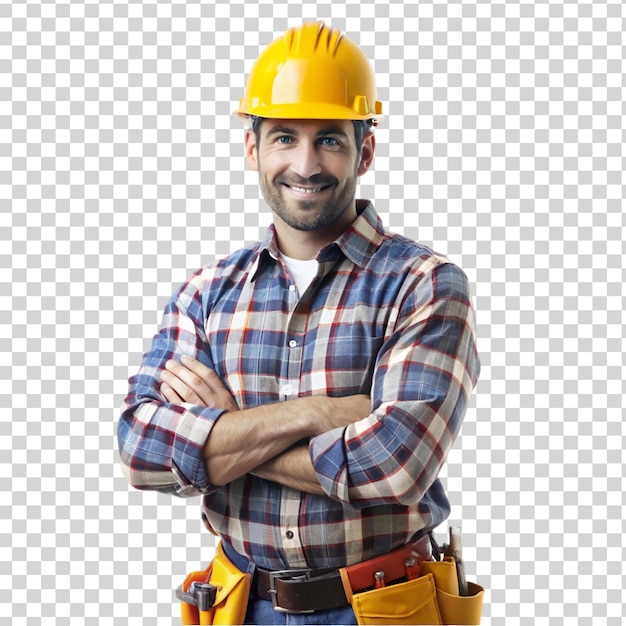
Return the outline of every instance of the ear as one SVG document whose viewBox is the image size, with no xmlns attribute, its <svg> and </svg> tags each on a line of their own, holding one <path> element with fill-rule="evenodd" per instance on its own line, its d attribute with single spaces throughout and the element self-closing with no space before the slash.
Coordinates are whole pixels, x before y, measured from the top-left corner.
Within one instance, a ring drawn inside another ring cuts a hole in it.
<svg viewBox="0 0 626 626">
<path fill-rule="evenodd" d="M 375 149 L 375 138 L 374 133 L 370 131 L 365 135 L 361 149 L 361 158 L 357 172 L 358 176 L 361 176 L 368 171 L 373 161 Z"/>
<path fill-rule="evenodd" d="M 251 129 L 247 129 L 244 140 L 245 152 L 245 156 L 248 164 L 250 168 L 254 171 L 258 171 L 258 160 L 257 155 L 256 136 L 255 132 Z"/>
</svg>

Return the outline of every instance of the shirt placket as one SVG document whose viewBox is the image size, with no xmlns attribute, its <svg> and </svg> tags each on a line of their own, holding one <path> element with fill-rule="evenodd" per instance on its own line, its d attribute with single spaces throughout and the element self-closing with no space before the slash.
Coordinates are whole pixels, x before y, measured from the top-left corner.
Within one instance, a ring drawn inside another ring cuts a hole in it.
<svg viewBox="0 0 626 626">
<path fill-rule="evenodd" d="M 299 383 L 301 368 L 302 351 L 304 335 L 305 330 L 302 326 L 302 322 L 299 324 L 294 321 L 294 313 L 298 304 L 298 292 L 295 284 L 289 278 L 287 290 L 284 296 L 288 299 L 290 313 L 287 322 L 284 351 L 285 356 L 281 370 L 281 375 L 279 393 L 281 401 L 287 401 L 296 398 L 299 392 Z"/>
<path fill-rule="evenodd" d="M 309 316 L 305 312 L 309 310 L 316 284 L 324 274 L 328 271 L 328 267 L 320 263 L 316 277 L 303 295 L 299 297 L 297 289 L 291 278 L 289 279 L 288 294 L 290 309 L 291 313 L 289 317 L 285 336 L 286 340 L 286 365 L 283 369 L 285 375 L 281 382 L 280 394 L 282 400 L 287 400 L 297 398 L 301 387 L 300 383 L 302 374 L 302 363 L 304 351 L 304 344 Z"/>
<path fill-rule="evenodd" d="M 284 376 L 280 391 L 282 401 L 297 397 L 299 390 L 299 381 L 301 373 L 304 340 L 306 331 L 306 316 L 298 314 L 299 303 L 297 290 L 294 285 L 290 283 L 286 294 L 289 299 L 291 314 L 288 320 L 285 338 L 285 359 Z M 283 487 L 283 496 L 281 500 L 281 541 L 286 560 L 294 567 L 306 567 L 306 560 L 299 530 L 301 494 L 287 487 Z"/>
<path fill-rule="evenodd" d="M 309 311 L 311 303 L 315 290 L 315 284 L 328 272 L 334 261 L 319 264 L 317 276 L 307 291 L 299 298 L 297 289 L 290 278 L 285 296 L 288 300 L 291 313 L 288 318 L 285 336 L 285 359 L 282 370 L 284 374 L 281 384 L 281 400 L 288 400 L 297 397 L 300 389 L 300 381 L 302 374 L 302 362 L 304 354 L 304 345 L 310 316 L 304 313 Z M 289 562 L 291 567 L 307 567 L 307 561 L 300 533 L 302 494 L 287 487 L 283 487 L 281 502 L 281 526 L 280 530 L 282 547 L 285 559 Z M 311 529 L 309 527 L 308 532 L 310 536 Z"/>
</svg>

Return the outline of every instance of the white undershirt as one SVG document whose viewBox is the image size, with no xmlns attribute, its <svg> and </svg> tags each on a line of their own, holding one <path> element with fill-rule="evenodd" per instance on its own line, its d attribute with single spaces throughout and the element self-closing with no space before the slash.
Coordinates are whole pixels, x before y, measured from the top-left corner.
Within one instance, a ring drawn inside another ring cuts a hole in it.
<svg viewBox="0 0 626 626">
<path fill-rule="evenodd" d="M 307 260 L 294 259 L 281 253 L 281 257 L 285 263 L 288 269 L 290 274 L 294 280 L 299 294 L 303 295 L 317 273 L 318 263 L 315 259 Z"/>
</svg>

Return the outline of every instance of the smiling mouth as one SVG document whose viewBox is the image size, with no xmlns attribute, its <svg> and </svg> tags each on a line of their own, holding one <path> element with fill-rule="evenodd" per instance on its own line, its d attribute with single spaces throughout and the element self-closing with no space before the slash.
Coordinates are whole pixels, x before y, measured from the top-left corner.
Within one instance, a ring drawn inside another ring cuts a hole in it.
<svg viewBox="0 0 626 626">
<path fill-rule="evenodd" d="M 314 187 L 306 187 L 295 185 L 291 185 L 286 183 L 282 183 L 288 188 L 297 193 L 308 195 L 313 195 L 329 189 L 332 185 L 328 184 Z"/>
<path fill-rule="evenodd" d="M 312 188 L 308 188 L 295 186 L 291 186 L 291 189 L 298 192 L 308 194 L 312 194 L 317 193 L 321 191 L 327 187 L 323 186 Z"/>
</svg>

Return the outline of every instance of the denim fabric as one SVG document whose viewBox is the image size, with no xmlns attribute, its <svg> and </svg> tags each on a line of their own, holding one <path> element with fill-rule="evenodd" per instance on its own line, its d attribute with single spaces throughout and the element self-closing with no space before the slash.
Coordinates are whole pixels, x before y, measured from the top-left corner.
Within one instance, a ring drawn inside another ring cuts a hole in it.
<svg viewBox="0 0 626 626">
<path fill-rule="evenodd" d="M 356 625 L 357 623 L 353 610 L 350 606 L 330 610 L 318 611 L 312 614 L 285 614 L 274 610 L 272 603 L 268 601 L 255 598 L 251 599 L 246 617 L 245 624 L 250 624 L 263 625 L 267 624 L 300 625 L 312 624 L 325 625 Z"/>
</svg>

